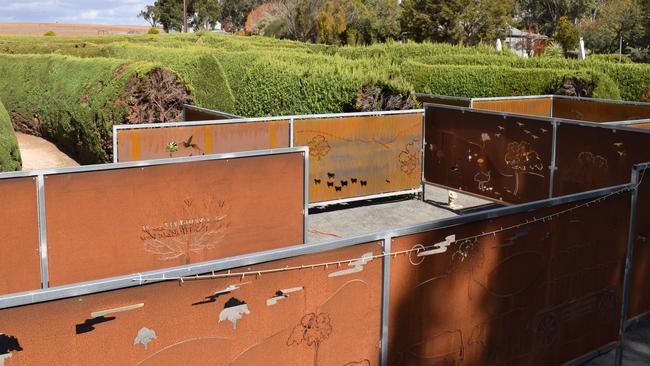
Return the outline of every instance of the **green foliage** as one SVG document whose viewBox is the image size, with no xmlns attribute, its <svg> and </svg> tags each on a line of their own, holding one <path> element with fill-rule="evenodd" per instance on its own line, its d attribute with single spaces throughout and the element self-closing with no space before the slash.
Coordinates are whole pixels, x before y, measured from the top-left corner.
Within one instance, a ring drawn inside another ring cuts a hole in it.
<svg viewBox="0 0 650 366">
<path fill-rule="evenodd" d="M 561 17 L 557 25 L 556 31 L 554 37 L 560 44 L 564 51 L 568 51 L 573 50 L 577 48 L 579 43 L 579 35 L 577 29 L 568 17 L 564 16 L 565 17 Z"/>
<path fill-rule="evenodd" d="M 54 31 L 50 30 L 49 30 L 42 35 L 44 36 L 50 37 L 52 36 L 56 36 L 56 33 Z"/>
<path fill-rule="evenodd" d="M 544 57 L 557 58 L 564 58 L 564 50 L 562 46 L 559 43 L 555 42 L 550 42 L 549 44 L 544 51 Z"/>
<path fill-rule="evenodd" d="M 594 95 L 603 98 L 619 99 L 620 95 L 615 84 L 604 75 L 581 71 L 526 68 L 512 68 L 500 66 L 469 66 L 447 65 L 426 65 L 421 63 L 409 61 L 402 64 L 402 75 L 404 79 L 412 83 L 418 92 L 436 94 L 470 97 L 488 97 L 553 94 L 562 84 L 565 80 L 573 78 L 583 81 L 591 81 L 597 85 Z"/>
<path fill-rule="evenodd" d="M 10 117 L 1 101 L 0 103 L 0 172 L 7 171 L 16 171 L 21 169 L 21 159 L 16 136 L 11 123 Z"/>
<path fill-rule="evenodd" d="M 511 17 L 514 0 L 454 0 L 446 1 L 424 0 L 403 0 L 402 5 L 401 25 L 406 37 L 421 42 L 427 40 L 438 42 L 445 42 L 457 44 L 475 45 L 484 42 L 492 42 L 502 34 Z"/>
<path fill-rule="evenodd" d="M 183 31 L 183 1 L 173 0 L 156 0 L 154 5 L 158 12 L 159 16 L 158 22 L 163 26 L 165 32 L 176 31 Z"/>
<path fill-rule="evenodd" d="M 156 35 L 160 33 L 158 29 L 154 27 L 151 27 L 147 32 L 147 34 L 152 35 Z"/>
<path fill-rule="evenodd" d="M 151 63 L 137 62 L 126 64 L 124 60 L 104 58 L 82 59 L 68 56 L 48 55 L 0 55 L 0 97 L 9 110 L 29 118 L 36 115 L 40 123 L 40 130 L 46 138 L 53 142 L 63 151 L 81 163 L 91 163 L 106 162 L 108 158 L 105 149 L 106 144 L 110 144 L 113 123 L 121 123 L 127 120 L 127 100 L 129 96 L 130 83 L 138 83 L 146 74 L 161 66 Z"/>
</svg>

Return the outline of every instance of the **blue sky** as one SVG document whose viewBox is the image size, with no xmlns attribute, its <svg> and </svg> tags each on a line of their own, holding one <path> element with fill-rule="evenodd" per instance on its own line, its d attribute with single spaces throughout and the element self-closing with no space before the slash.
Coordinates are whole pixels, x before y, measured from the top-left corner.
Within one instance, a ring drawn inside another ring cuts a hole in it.
<svg viewBox="0 0 650 366">
<path fill-rule="evenodd" d="M 137 14 L 148 4 L 153 4 L 154 0 L 0 0 L 0 22 L 48 22 L 94 24 L 137 25 L 147 25 L 141 18 L 137 18 Z"/>
</svg>

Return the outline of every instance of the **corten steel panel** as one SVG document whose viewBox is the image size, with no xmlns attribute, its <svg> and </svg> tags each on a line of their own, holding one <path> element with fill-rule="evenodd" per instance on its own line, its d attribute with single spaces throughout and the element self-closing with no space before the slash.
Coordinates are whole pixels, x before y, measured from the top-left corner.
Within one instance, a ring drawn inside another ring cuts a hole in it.
<svg viewBox="0 0 650 366">
<path fill-rule="evenodd" d="M 270 122 L 257 122 L 214 124 L 195 126 L 182 126 L 158 128 L 149 128 L 117 129 L 118 162 L 145 160 L 174 157 L 191 156 L 222 153 L 289 147 L 289 121 L 274 121 Z"/>
<path fill-rule="evenodd" d="M 36 181 L 35 177 L 0 179 L 0 227 L 2 231 L 2 238 L 0 242 L 0 294 L 4 294 L 37 289 L 41 288 L 38 217 Z"/>
<path fill-rule="evenodd" d="M 252 157 L 206 161 L 113 170 L 46 176 L 45 182 L 50 285 L 60 285 L 181 265 L 303 243 L 304 157 L 302 152 Z"/>
<path fill-rule="evenodd" d="M 371 195 L 417 188 L 421 186 L 422 113 L 407 114 L 318 119 L 296 120 L 294 128 L 294 146 L 309 146 L 310 161 L 309 172 L 309 198 L 311 203 Z"/>
<path fill-rule="evenodd" d="M 445 96 L 422 94 L 417 94 L 416 97 L 417 101 L 421 103 L 431 103 L 438 104 L 451 105 L 465 107 L 470 107 L 471 99 L 462 97 Z"/>
<path fill-rule="evenodd" d="M 232 119 L 233 117 L 218 113 L 210 113 L 209 110 L 201 109 L 197 109 L 190 107 L 185 107 L 185 121 L 198 121 L 215 120 L 219 120 Z"/>
<path fill-rule="evenodd" d="M 636 128 L 645 129 L 650 129 L 650 123 L 640 123 L 638 124 L 626 125 L 626 127 Z"/>
<path fill-rule="evenodd" d="M 389 341 L 389 365 L 559 365 L 617 340 L 620 315 L 622 270 L 625 260 L 630 194 L 626 193 L 548 221 L 453 245 L 444 253 L 418 259 L 415 254 L 396 256 L 391 263 Z M 571 207 L 562 206 L 396 238 L 391 246 L 393 251 L 408 250 L 419 244 L 430 245 L 442 241 L 449 235 L 456 235 L 457 240 L 523 222 Z"/>
<path fill-rule="evenodd" d="M 557 139 L 557 170 L 555 176 L 555 191 L 558 196 L 621 184 L 629 182 L 633 164 L 650 161 L 650 132 L 640 129 L 636 132 L 628 130 L 620 130 L 581 125 L 576 123 L 562 123 L 558 126 Z"/>
<path fill-rule="evenodd" d="M 650 105 L 638 105 L 622 103 L 610 103 L 603 101 L 592 101 L 584 99 L 576 99 L 554 98 L 553 103 L 553 117 L 585 121 L 598 122 L 612 122 L 617 121 L 647 119 L 650 118 Z"/>
<path fill-rule="evenodd" d="M 550 184 L 549 172 L 552 144 L 552 126 L 550 122 L 536 120 L 513 116 L 505 116 L 474 110 L 470 111 L 427 105 L 425 116 L 425 181 L 476 194 L 493 199 L 511 203 L 521 203 L 547 198 Z"/>
<path fill-rule="evenodd" d="M 551 104 L 552 102 L 550 97 L 544 97 L 546 98 L 532 99 L 534 98 L 516 99 L 490 100 L 473 100 L 472 108 L 522 114 L 547 117 L 551 117 Z"/>
<path fill-rule="evenodd" d="M 161 283 L 39 304 L 0 310 L 0 333 L 15 340 L 8 365 L 223 365 L 245 366 L 258 365 L 379 365 L 382 260 L 376 259 L 364 265 L 359 272 L 333 277 L 327 275 L 350 267 L 346 265 L 323 267 L 235 278 Z M 334 251 L 268 263 L 250 268 L 258 270 L 359 258 L 366 253 L 381 254 L 381 247 L 377 242 Z M 93 323 L 90 313 L 139 304 L 144 306 L 133 310 L 108 314 Z M 233 291 L 216 295 L 231 285 Z M 77 326 L 84 333 L 76 335 Z"/>
<path fill-rule="evenodd" d="M 641 173 L 642 180 L 638 190 L 637 205 L 636 236 L 633 257 L 631 284 L 629 302 L 630 300 L 629 317 L 632 318 L 650 312 L 650 294 L 648 282 L 650 271 L 650 170 Z"/>
</svg>

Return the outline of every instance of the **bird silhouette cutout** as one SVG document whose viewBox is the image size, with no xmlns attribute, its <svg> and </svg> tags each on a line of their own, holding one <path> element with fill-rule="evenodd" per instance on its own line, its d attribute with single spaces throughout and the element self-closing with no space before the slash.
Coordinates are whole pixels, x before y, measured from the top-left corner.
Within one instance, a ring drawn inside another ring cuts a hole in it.
<svg viewBox="0 0 650 366">
<path fill-rule="evenodd" d="M 348 181 L 346 180 L 341 180 L 340 183 L 341 181 L 341 186 L 348 186 Z"/>
<path fill-rule="evenodd" d="M 362 186 L 367 186 L 367 183 L 369 182 L 362 180 L 360 182 L 361 187 Z"/>
<path fill-rule="evenodd" d="M 352 184 L 356 184 L 357 182 L 357 178 L 351 178 L 350 181 Z"/>
<path fill-rule="evenodd" d="M 337 191 L 341 191 L 342 187 L 340 186 L 335 186 L 335 190 Z"/>
<path fill-rule="evenodd" d="M 335 177 L 335 173 L 332 173 L 328 172 L 327 174 L 329 179 L 333 179 Z"/>
<path fill-rule="evenodd" d="M 321 184 L 321 179 L 314 179 L 314 184 L 319 185 L 317 184 Z"/>
<path fill-rule="evenodd" d="M 327 186 L 329 187 L 333 187 L 334 185 L 334 183 L 332 182 L 327 182 Z"/>
</svg>

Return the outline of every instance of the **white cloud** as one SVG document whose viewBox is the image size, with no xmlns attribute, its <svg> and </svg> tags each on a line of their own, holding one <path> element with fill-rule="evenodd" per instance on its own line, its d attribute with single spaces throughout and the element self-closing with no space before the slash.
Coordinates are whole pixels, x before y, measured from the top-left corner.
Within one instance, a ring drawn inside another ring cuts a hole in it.
<svg viewBox="0 0 650 366">
<path fill-rule="evenodd" d="M 123 25 L 144 25 L 148 24 L 142 19 L 137 17 L 138 12 L 147 5 L 153 4 L 154 0 L 115 0 L 110 2 L 102 0 L 36 0 L 32 1 L 6 0 L 0 0 L 2 10 L 1 21 L 24 22 L 47 22 L 86 23 Z"/>
</svg>

